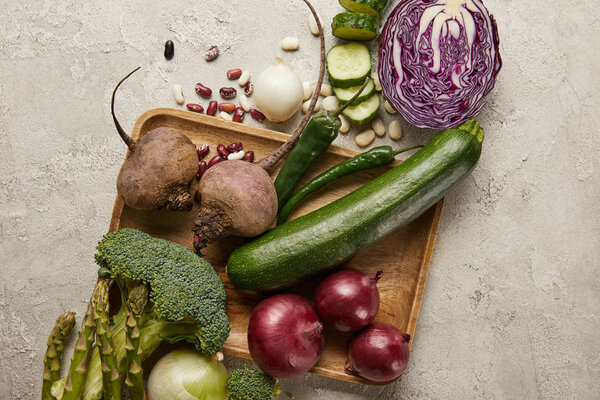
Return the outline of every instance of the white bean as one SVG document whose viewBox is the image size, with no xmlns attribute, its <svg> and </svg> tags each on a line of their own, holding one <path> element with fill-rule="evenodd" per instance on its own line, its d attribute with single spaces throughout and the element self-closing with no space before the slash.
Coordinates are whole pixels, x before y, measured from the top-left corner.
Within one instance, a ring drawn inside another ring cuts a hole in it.
<svg viewBox="0 0 600 400">
<path fill-rule="evenodd" d="M 299 39 L 295 37 L 285 37 L 281 42 L 281 48 L 286 51 L 294 51 L 298 49 L 300 45 Z"/>
<path fill-rule="evenodd" d="M 312 13 L 310 13 L 308 19 L 308 24 L 310 31 L 313 35 L 318 36 L 319 34 L 319 29 L 316 21 Z"/>
<path fill-rule="evenodd" d="M 243 87 L 249 82 L 250 78 L 250 72 L 247 70 L 243 70 L 243 71 L 238 81 L 239 86 L 242 87 Z"/>
<path fill-rule="evenodd" d="M 375 86 L 375 90 L 379 92 L 383 91 L 382 90 L 381 84 L 379 79 L 377 71 L 373 71 L 371 74 L 371 77 Z"/>
<path fill-rule="evenodd" d="M 322 102 L 322 106 L 323 110 L 328 111 L 334 111 L 338 109 L 339 107 L 339 101 L 336 96 L 329 96 L 325 98 L 324 98 Z"/>
<path fill-rule="evenodd" d="M 222 111 L 219 114 L 219 118 L 225 120 L 232 121 L 232 115 L 229 114 L 229 113 Z"/>
<path fill-rule="evenodd" d="M 184 104 L 185 100 L 182 90 L 182 86 L 178 84 L 174 84 L 176 85 L 173 85 L 173 95 L 176 102 L 180 105 Z"/>
<path fill-rule="evenodd" d="M 388 129 L 388 133 L 391 139 L 394 140 L 398 140 L 402 137 L 403 133 L 402 127 L 399 122 L 399 121 L 395 120 L 391 122 L 390 123 Z"/>
<path fill-rule="evenodd" d="M 303 103 L 302 110 L 303 113 L 307 113 L 312 99 L 309 99 Z M 320 96 L 317 101 L 314 109 L 313 112 L 316 112 L 320 110 L 323 100 Z"/>
<path fill-rule="evenodd" d="M 303 85 L 303 100 L 307 100 L 311 97 L 313 93 L 313 89 L 311 83 L 308 81 L 304 81 L 302 85 Z"/>
<path fill-rule="evenodd" d="M 244 150 L 240 150 L 240 151 L 232 153 L 229 154 L 227 158 L 229 160 L 241 160 L 244 156 L 245 152 Z"/>
<path fill-rule="evenodd" d="M 356 134 L 355 140 L 356 144 L 361 147 L 366 147 L 368 146 L 374 141 L 375 137 L 375 132 L 371 129 L 369 129 L 364 131 L 357 135 Z"/>
<path fill-rule="evenodd" d="M 350 124 L 348 120 L 341 114 L 339 114 L 338 117 L 340 118 L 341 122 L 341 126 L 339 130 L 340 133 L 345 134 L 349 131 L 350 127 Z"/>
<path fill-rule="evenodd" d="M 332 86 L 326 83 L 323 83 L 321 87 L 320 94 L 322 96 L 327 97 L 332 95 L 333 93 Z"/>
<path fill-rule="evenodd" d="M 240 96 L 239 101 L 240 101 L 240 105 L 244 110 L 245 112 L 249 112 L 251 109 L 252 108 L 250 103 L 248 97 L 244 96 Z"/>
<path fill-rule="evenodd" d="M 384 103 L 384 107 L 385 111 L 389 113 L 390 114 L 395 114 L 397 113 L 395 109 L 393 108 L 389 102 L 389 101 L 386 100 Z"/>
<path fill-rule="evenodd" d="M 386 132 L 385 126 L 381 118 L 375 118 L 372 122 L 372 128 L 376 135 L 380 137 L 384 136 Z"/>
</svg>

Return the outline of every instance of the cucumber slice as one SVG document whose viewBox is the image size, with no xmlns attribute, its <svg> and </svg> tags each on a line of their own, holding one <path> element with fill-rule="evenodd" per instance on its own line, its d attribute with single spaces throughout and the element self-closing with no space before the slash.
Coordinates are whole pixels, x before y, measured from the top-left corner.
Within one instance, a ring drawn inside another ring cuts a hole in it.
<svg viewBox="0 0 600 400">
<path fill-rule="evenodd" d="M 361 85 L 348 88 L 339 88 L 333 87 L 333 91 L 335 95 L 339 100 L 340 104 L 344 104 L 348 102 L 361 88 L 362 84 Z M 356 100 L 353 101 L 353 104 L 356 105 L 368 99 L 375 91 L 375 86 L 372 79 L 367 84 L 365 88 Z"/>
<path fill-rule="evenodd" d="M 384 9 L 387 4 L 388 0 L 339 0 L 340 5 L 341 5 L 349 11 L 357 13 L 364 13 L 374 15 L 380 18 L 380 12 Z"/>
<path fill-rule="evenodd" d="M 340 13 L 333 18 L 332 27 L 332 31 L 333 35 L 341 39 L 354 40 L 360 40 L 364 41 L 374 39 L 377 35 L 377 30 L 379 22 L 379 18 L 373 15 L 368 14 L 348 13 Z"/>
<path fill-rule="evenodd" d="M 345 117 L 351 122 L 355 124 L 363 124 L 368 122 L 372 120 L 375 116 L 379 108 L 380 104 L 380 99 L 379 94 L 375 93 L 368 99 L 354 106 L 349 106 L 342 112 Z"/>
<path fill-rule="evenodd" d="M 364 82 L 365 78 L 370 75 L 371 67 L 371 61 L 369 49 L 364 44 L 356 42 L 350 42 L 332 47 L 327 54 L 327 68 L 331 84 L 336 87 L 341 88 L 347 88 L 359 85 Z"/>
</svg>

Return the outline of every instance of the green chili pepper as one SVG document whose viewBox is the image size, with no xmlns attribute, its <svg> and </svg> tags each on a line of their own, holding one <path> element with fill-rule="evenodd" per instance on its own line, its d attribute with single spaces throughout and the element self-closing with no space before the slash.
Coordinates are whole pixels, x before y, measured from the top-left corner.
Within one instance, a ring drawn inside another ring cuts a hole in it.
<svg viewBox="0 0 600 400">
<path fill-rule="evenodd" d="M 303 132 L 298 142 L 289 154 L 278 174 L 274 184 L 278 198 L 278 207 L 280 209 L 290 197 L 300 181 L 317 159 L 326 151 L 338 134 L 341 124 L 339 114 L 360 95 L 371 78 L 367 78 L 360 91 L 357 92 L 353 98 L 334 112 L 328 111 L 321 112 L 312 117 Z"/>
<path fill-rule="evenodd" d="M 375 147 L 366 152 L 357 155 L 332 167 L 311 180 L 297 191 L 285 204 L 281 209 L 277 223 L 280 224 L 285 222 L 293 210 L 303 199 L 319 190 L 328 184 L 340 178 L 359 171 L 380 167 L 391 163 L 395 160 L 394 156 L 406 151 L 422 147 L 423 146 L 419 145 L 397 150 L 395 151 L 389 146 L 385 146 Z"/>
</svg>

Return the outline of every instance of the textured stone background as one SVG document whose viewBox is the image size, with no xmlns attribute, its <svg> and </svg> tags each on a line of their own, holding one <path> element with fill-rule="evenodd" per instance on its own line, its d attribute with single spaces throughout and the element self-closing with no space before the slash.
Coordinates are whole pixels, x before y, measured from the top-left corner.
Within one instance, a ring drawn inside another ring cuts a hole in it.
<svg viewBox="0 0 600 400">
<path fill-rule="evenodd" d="M 600 16 L 595 0 L 486 0 L 486 4 L 499 21 L 504 67 L 480 120 L 487 134 L 480 164 L 469 178 L 455 187 L 447 197 L 413 347 L 411 366 L 401 381 L 386 388 L 363 387 L 309 375 L 283 383 L 298 399 L 503 398 L 585 399 L 600 398 L 599 223 L 600 71 Z M 307 8 L 299 1 L 86 1 L 67 0 L 18 2 L 0 0 L 0 217 L 0 399 L 38 399 L 45 339 L 56 316 L 66 309 L 82 314 L 96 274 L 93 258 L 95 244 L 107 229 L 115 194 L 115 179 L 126 150 L 111 125 L 109 96 L 116 81 L 135 66 L 144 67 L 120 92 L 117 109 L 127 131 L 141 112 L 158 106 L 174 106 L 170 85 L 181 82 L 189 99 L 194 99 L 193 84 L 201 80 L 215 87 L 225 83 L 224 70 L 240 65 L 257 73 L 271 64 L 281 38 L 290 34 L 301 38 L 301 51 L 284 57 L 303 79 L 315 80 L 318 42 L 306 31 Z M 313 0 L 326 25 L 341 9 L 335 0 Z M 433 132 L 411 129 L 396 146 L 426 141 Z M 201 57 L 205 49 L 215 43 L 224 51 L 218 61 L 208 65 Z M 170 38 L 176 42 L 176 58 L 168 63 L 162 57 L 163 42 Z M 337 139 L 340 145 L 355 146 L 351 135 Z M 334 43 L 328 27 L 327 46 Z"/>
</svg>

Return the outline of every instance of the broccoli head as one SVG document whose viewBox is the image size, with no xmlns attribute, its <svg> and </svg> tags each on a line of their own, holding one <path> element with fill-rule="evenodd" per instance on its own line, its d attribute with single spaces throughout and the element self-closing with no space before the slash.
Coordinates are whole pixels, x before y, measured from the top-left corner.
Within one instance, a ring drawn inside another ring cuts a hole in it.
<svg viewBox="0 0 600 400">
<path fill-rule="evenodd" d="M 149 285 L 151 289 L 150 298 L 154 304 L 153 308 L 160 318 L 171 321 L 195 320 L 199 326 L 200 332 L 194 344 L 203 354 L 208 355 L 221 351 L 230 331 L 229 322 L 225 312 L 226 294 L 223 282 L 208 262 L 198 256 L 191 250 L 171 241 L 155 238 L 136 229 L 124 228 L 108 234 L 99 242 L 95 258 L 98 265 L 108 269 L 117 278 L 139 280 Z"/>
<path fill-rule="evenodd" d="M 248 369 L 238 369 L 231 371 L 230 375 L 227 380 L 226 386 L 228 395 L 230 400 L 269 400 L 273 397 L 277 397 L 280 392 L 277 379 L 266 374 L 260 371 Z"/>
</svg>

